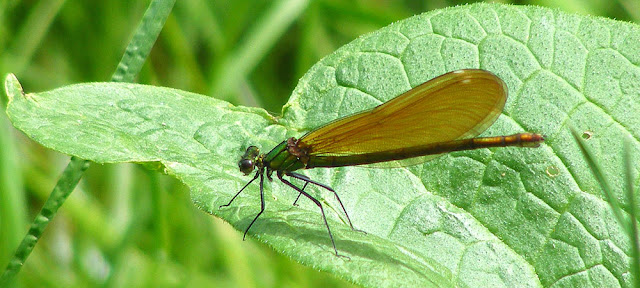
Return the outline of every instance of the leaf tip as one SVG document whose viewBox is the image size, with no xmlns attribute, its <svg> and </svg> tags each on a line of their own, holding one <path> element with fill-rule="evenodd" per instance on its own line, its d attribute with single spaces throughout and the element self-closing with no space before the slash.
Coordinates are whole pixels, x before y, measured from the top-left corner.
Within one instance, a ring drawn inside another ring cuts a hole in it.
<svg viewBox="0 0 640 288">
<path fill-rule="evenodd" d="M 14 73 L 10 73 L 6 76 L 5 81 L 5 92 L 8 98 L 8 101 L 11 102 L 14 98 L 16 95 L 24 96 L 23 88 L 17 78 Z"/>
</svg>

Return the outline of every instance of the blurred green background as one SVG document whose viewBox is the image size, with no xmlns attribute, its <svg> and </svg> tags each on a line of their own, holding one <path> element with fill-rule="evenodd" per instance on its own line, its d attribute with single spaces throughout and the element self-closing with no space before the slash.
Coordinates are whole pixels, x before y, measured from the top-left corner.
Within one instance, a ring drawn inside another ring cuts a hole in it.
<svg viewBox="0 0 640 288">
<path fill-rule="evenodd" d="M 243 242 L 242 234 L 220 220 L 198 210 L 191 203 L 188 190 L 176 180 L 133 164 L 121 165 L 101 165 L 93 164 L 69 199 L 62 207 L 18 275 L 16 283 L 18 287 L 145 287 L 149 286 L 274 287 L 349 287 L 349 283 L 293 262 L 261 243 L 250 238 Z M 341 0 L 301 1 L 179 0 L 166 24 L 137 82 L 186 90 L 226 100 L 237 105 L 261 106 L 277 115 L 300 77 L 319 59 L 359 36 L 415 14 L 468 2 L 443 0 L 425 1 L 347 1 Z M 0 75 L 15 73 L 27 92 L 41 91 L 79 82 L 108 81 L 149 1 L 71 1 L 57 0 L 23 1 L 0 0 Z M 0 267 L 3 271 L 9 259 L 56 182 L 69 157 L 48 150 L 34 143 L 12 127 L 3 112 L 0 116 Z M 505 3 L 540 5 L 583 14 L 597 15 L 639 23 L 640 19 L 640 0 L 542 0 L 538 1 L 496 1 Z M 6 95 L 2 92 L 0 105 L 4 111 Z"/>
</svg>

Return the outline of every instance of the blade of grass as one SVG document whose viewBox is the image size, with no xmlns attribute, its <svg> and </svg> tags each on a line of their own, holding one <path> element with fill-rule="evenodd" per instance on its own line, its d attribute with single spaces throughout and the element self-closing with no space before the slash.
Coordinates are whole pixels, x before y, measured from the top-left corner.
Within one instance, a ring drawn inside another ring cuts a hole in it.
<svg viewBox="0 0 640 288">
<path fill-rule="evenodd" d="M 5 287 L 19 271 L 28 256 L 41 236 L 48 224 L 64 201 L 71 193 L 81 178 L 84 172 L 89 166 L 89 161 L 73 157 L 65 169 L 50 196 L 39 213 L 34 220 L 27 234 L 20 244 L 13 257 L 10 261 L 0 279 L 0 286 Z"/>
<path fill-rule="evenodd" d="M 640 2 L 631 0 L 620 0 L 619 3 L 622 7 L 624 7 L 625 11 L 629 14 L 633 21 L 637 22 L 640 21 Z"/>
<path fill-rule="evenodd" d="M 1 63 L 12 63 L 12 73 L 21 74 L 30 61 L 34 53 L 45 36 L 53 21 L 66 1 L 64 0 L 57 0 L 53 1 L 40 1 L 32 11 L 18 33 L 13 40 L 11 46 L 6 53 L 3 53 Z M 3 70 L 9 67 L 0 67 Z"/>
<path fill-rule="evenodd" d="M 575 130 L 571 128 L 571 132 L 583 155 L 592 173 L 600 185 L 604 195 L 607 201 L 611 207 L 614 215 L 619 223 L 625 230 L 629 227 L 622 214 L 622 210 L 607 180 L 602 172 L 603 170 L 594 158 L 590 148 L 585 145 L 582 138 L 579 133 Z"/>
<path fill-rule="evenodd" d="M 0 287 L 4 287 L 9 284 L 18 272 L 37 243 L 48 224 L 76 186 L 91 162 L 73 156 L 43 207 L 31 225 L 31 227 L 17 249 L 13 257 L 0 278 Z M 174 5 L 176 0 L 157 0 L 150 3 L 149 7 L 145 13 L 142 20 L 135 33 L 113 75 L 111 81 L 118 82 L 132 82 L 141 69 L 147 57 Z"/>
<path fill-rule="evenodd" d="M 638 231 L 636 213 L 636 207 L 633 183 L 633 165 L 631 155 L 631 145 L 628 137 L 624 142 L 624 148 L 625 182 L 626 182 L 625 189 L 626 194 L 629 204 L 629 212 L 630 216 L 628 221 L 624 219 L 623 211 L 615 197 L 610 185 L 602 172 L 603 170 L 595 159 L 589 147 L 584 144 L 584 141 L 576 130 L 571 129 L 572 134 L 582 153 L 592 173 L 596 178 L 600 186 L 607 201 L 611 207 L 613 213 L 619 223 L 627 234 L 632 245 L 632 257 L 631 269 L 634 279 L 635 287 L 640 287 L 640 245 L 638 242 Z"/>
<path fill-rule="evenodd" d="M 631 270 L 634 280 L 634 287 L 640 287 L 640 248 L 638 228 L 637 217 L 637 209 L 633 183 L 634 185 L 633 168 L 633 161 L 631 153 L 631 138 L 627 137 L 624 142 L 624 158 L 625 168 L 626 196 L 629 202 L 630 222 L 630 227 L 631 231 L 630 238 L 632 245 Z"/>
<path fill-rule="evenodd" d="M 2 190 L 0 193 L 0 232 L 0 258 L 2 263 L 0 265 L 4 265 L 4 259 L 9 259 L 13 251 L 10 250 L 18 244 L 20 240 L 20 236 L 27 222 L 26 216 L 27 212 L 22 179 L 20 168 L 23 164 L 18 159 L 16 150 L 17 144 L 12 136 L 12 129 L 8 120 L 5 115 L 0 115 L 0 124 L 0 151 L 0 186 Z M 0 109 L 4 110 L 4 105 L 0 104 Z"/>
<path fill-rule="evenodd" d="M 116 82 L 132 82 L 140 71 L 151 50 L 175 3 L 175 0 L 158 0 L 150 3 L 149 7 L 143 16 L 140 24 L 137 29 L 113 75 L 111 81 Z"/>
<path fill-rule="evenodd" d="M 222 100 L 228 100 L 229 92 L 238 87 L 246 77 L 249 72 L 253 70 L 259 61 L 265 56 L 267 52 L 275 43 L 278 38 L 282 36 L 287 28 L 299 17 L 308 5 L 309 0 L 281 0 L 273 3 L 272 8 L 265 12 L 264 16 L 253 25 L 245 38 L 235 51 L 232 51 L 218 66 L 214 75 L 211 95 Z M 253 100 L 252 102 L 259 103 L 259 101 Z"/>
</svg>

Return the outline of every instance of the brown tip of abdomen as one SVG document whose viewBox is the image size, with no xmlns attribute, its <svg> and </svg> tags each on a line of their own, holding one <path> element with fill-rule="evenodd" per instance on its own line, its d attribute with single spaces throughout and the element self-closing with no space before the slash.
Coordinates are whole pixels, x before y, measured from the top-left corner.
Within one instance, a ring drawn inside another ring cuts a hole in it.
<svg viewBox="0 0 640 288">
<path fill-rule="evenodd" d="M 520 146 L 523 147 L 533 147 L 531 148 L 539 147 L 541 143 L 545 140 L 543 135 L 535 133 L 519 133 L 521 134 L 517 134 L 520 141 Z"/>
</svg>

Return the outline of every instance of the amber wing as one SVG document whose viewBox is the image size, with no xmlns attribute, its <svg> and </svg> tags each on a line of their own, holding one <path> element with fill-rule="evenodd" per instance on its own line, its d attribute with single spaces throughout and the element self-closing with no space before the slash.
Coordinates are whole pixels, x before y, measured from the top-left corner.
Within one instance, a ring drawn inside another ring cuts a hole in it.
<svg viewBox="0 0 640 288">
<path fill-rule="evenodd" d="M 488 128 L 499 116 L 504 106 L 507 96 L 507 88 L 502 80 L 488 71 L 475 69 L 467 69 L 447 73 L 426 82 L 372 109 L 337 120 L 308 133 L 300 138 L 300 145 L 306 148 L 310 157 L 319 156 L 351 156 L 397 150 L 432 143 L 446 142 L 454 140 L 475 137 Z M 424 162 L 435 156 L 429 155 L 375 166 L 405 166 Z"/>
</svg>

